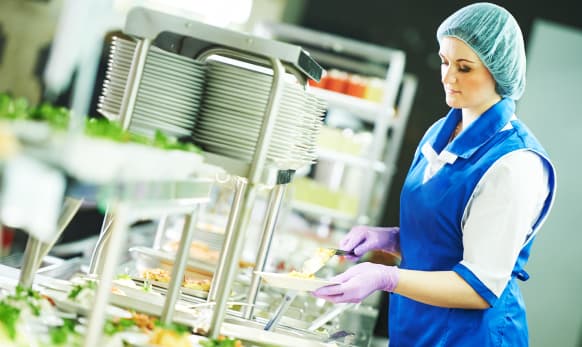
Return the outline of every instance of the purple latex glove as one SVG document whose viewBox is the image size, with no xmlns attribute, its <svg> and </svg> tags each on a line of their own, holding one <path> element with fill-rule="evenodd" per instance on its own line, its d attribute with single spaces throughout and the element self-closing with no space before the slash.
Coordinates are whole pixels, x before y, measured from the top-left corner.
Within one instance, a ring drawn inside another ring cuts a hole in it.
<svg viewBox="0 0 582 347">
<path fill-rule="evenodd" d="M 394 266 L 388 266 L 366 262 L 353 266 L 343 273 L 331 279 L 331 281 L 340 282 L 341 284 L 325 286 L 318 289 L 313 292 L 313 296 L 327 300 L 334 303 L 359 303 L 375 291 L 380 290 L 391 292 L 397 287 L 399 278 L 398 273 L 398 268 Z"/>
<path fill-rule="evenodd" d="M 391 253 L 400 254 L 400 246 L 399 227 L 382 227 L 360 226 L 354 226 L 349 232 L 340 242 L 339 247 L 341 250 L 348 251 L 353 251 L 356 257 L 347 256 L 349 260 L 357 260 L 367 252 L 373 250 L 384 250 Z"/>
</svg>

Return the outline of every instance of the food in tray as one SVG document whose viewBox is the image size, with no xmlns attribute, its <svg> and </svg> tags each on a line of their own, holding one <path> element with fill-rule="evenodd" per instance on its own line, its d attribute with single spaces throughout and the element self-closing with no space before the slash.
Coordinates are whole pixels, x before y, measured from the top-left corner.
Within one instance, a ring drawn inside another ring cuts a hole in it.
<svg viewBox="0 0 582 347">
<path fill-rule="evenodd" d="M 53 301 L 49 298 L 32 289 L 27 289 L 17 286 L 14 293 L 7 296 L 0 300 L 0 346 L 6 347 L 37 346 L 51 347 L 56 346 L 81 346 L 80 335 L 74 331 L 75 321 L 68 319 L 62 319 L 55 307 Z M 34 330 L 35 334 L 26 333 Z"/>
<path fill-rule="evenodd" d="M 171 277 L 169 271 L 164 269 L 157 268 L 145 270 L 142 274 L 142 278 L 166 284 L 170 283 Z M 208 279 L 194 279 L 185 277 L 182 282 L 182 287 L 186 288 L 206 292 L 210 290 L 211 281 Z"/>
<path fill-rule="evenodd" d="M 169 325 L 161 326 L 157 326 L 153 331 L 150 337 L 149 343 L 156 346 L 165 347 L 191 347 L 193 346 L 189 338 L 190 334 L 188 328 L 184 326 L 176 324 L 171 324 Z"/>
<path fill-rule="evenodd" d="M 207 244 L 202 242 L 194 241 L 190 247 L 189 253 L 190 257 L 203 261 L 210 263 L 217 263 L 219 258 L 219 251 L 211 249 Z M 167 243 L 164 247 L 166 250 L 174 253 L 178 251 L 179 241 L 172 241 Z"/>
<path fill-rule="evenodd" d="M 105 322 L 104 329 L 105 334 L 110 336 L 120 332 L 124 332 L 128 330 L 133 328 L 137 329 L 142 332 L 147 333 L 151 332 L 155 327 L 157 319 L 149 315 L 133 312 L 131 318 L 115 318 L 109 319 Z"/>
<path fill-rule="evenodd" d="M 205 341 L 201 341 L 200 344 L 203 347 L 244 347 L 241 341 L 237 339 L 233 339 L 222 336 L 217 337 L 219 338 L 214 339 L 210 339 Z"/>
<path fill-rule="evenodd" d="M 92 303 L 93 303 L 97 286 L 96 282 L 91 280 L 87 280 L 81 282 L 74 285 L 68 294 L 68 298 L 80 304 L 85 307 L 91 307 Z"/>
<path fill-rule="evenodd" d="M 27 347 L 31 346 L 54 347 L 83 347 L 86 318 L 81 319 L 67 313 L 68 318 L 63 318 L 63 314 L 58 312 L 53 300 L 37 291 L 17 287 L 14 294 L 8 295 L 0 299 L 0 347 Z M 107 319 L 104 325 L 102 346 L 113 347 L 120 347 L 134 344 L 141 345 L 147 343 L 152 346 L 169 347 L 190 347 L 199 346 L 190 341 L 192 331 L 190 327 L 179 324 L 161 325 L 157 317 L 131 311 L 131 316 L 127 318 L 113 317 Z M 94 293 L 96 283 L 92 281 L 86 281 L 73 286 L 68 295 L 68 300 L 84 300 Z M 215 346 L 241 346 L 234 343 L 230 344 L 219 344 Z"/>
<path fill-rule="evenodd" d="M 145 270 L 142 274 L 142 277 L 145 279 L 156 281 L 164 283 L 169 283 L 171 279 L 171 277 L 169 271 L 164 269 L 158 268 L 151 268 L 153 269 L 149 269 Z"/>
<path fill-rule="evenodd" d="M 209 247 L 206 243 L 198 241 L 193 241 L 190 248 L 189 254 L 191 258 L 203 261 L 209 263 L 213 264 L 217 264 L 219 259 L 220 254 L 218 250 L 214 250 Z M 176 253 L 179 245 L 179 241 L 171 241 L 166 244 L 163 248 L 169 252 Z M 243 261 L 245 260 L 239 260 L 239 268 L 251 268 L 255 266 L 254 262 Z"/>
<path fill-rule="evenodd" d="M 185 279 L 182 284 L 185 288 L 203 291 L 207 292 L 210 290 L 211 282 L 210 280 L 201 280 Z"/>
</svg>

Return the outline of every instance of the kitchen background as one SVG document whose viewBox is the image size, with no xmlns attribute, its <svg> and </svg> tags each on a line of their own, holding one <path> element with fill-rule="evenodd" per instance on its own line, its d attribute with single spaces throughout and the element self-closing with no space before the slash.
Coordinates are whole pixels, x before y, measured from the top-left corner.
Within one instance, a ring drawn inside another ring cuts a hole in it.
<svg viewBox="0 0 582 347">
<path fill-rule="evenodd" d="M 528 54 L 528 84 L 524 98 L 518 102 L 517 115 L 526 121 L 547 148 L 558 169 L 558 192 L 554 209 L 538 237 L 528 269 L 532 278 L 522 285 L 527 305 L 532 346 L 582 346 L 582 251 L 582 234 L 578 228 L 581 211 L 579 200 L 582 195 L 582 186 L 578 181 L 581 168 L 579 151 L 582 141 L 582 15 L 579 1 L 496 1 L 515 15 L 523 30 Z M 399 190 L 417 142 L 430 124 L 447 112 L 440 83 L 438 49 L 435 34 L 438 25 L 449 13 L 470 2 L 464 1 L 418 1 L 278 0 L 239 1 L 234 10 L 227 14 L 224 6 L 234 7 L 237 1 L 214 1 L 216 9 L 199 16 L 209 22 L 245 31 L 252 31 L 256 24 L 263 21 L 280 21 L 404 51 L 406 55 L 406 72 L 418 78 L 418 86 L 403 141 L 392 186 L 381 221 L 383 225 L 398 225 Z M 64 0 L 0 0 L 0 92 L 7 91 L 34 101 L 39 101 L 44 91 L 40 79 Z M 386 334 L 382 313 L 375 333 Z M 59 99 L 64 103 L 68 101 L 66 89 Z M 201 7 L 212 7 L 200 1 L 190 1 Z M 111 18 L 110 28 L 115 28 L 117 18 Z M 129 1 L 118 1 L 120 9 Z"/>
</svg>

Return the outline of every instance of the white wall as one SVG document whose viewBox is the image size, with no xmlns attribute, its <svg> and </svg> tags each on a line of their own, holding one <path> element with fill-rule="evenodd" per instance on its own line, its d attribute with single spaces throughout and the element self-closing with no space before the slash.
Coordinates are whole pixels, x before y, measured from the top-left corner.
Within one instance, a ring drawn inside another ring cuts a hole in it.
<svg viewBox="0 0 582 347">
<path fill-rule="evenodd" d="M 558 346 L 565 347 L 582 346 L 582 184 L 582 98 L 582 31 L 543 21 L 536 21 L 528 47 L 528 71 L 526 93 L 518 104 L 517 115 L 531 128 L 548 152 L 556 167 L 558 178 L 558 188 L 554 208 L 534 243 L 529 265 L 525 268 L 533 278 L 522 285 L 528 312 L 531 343 L 532 347 Z"/>
</svg>

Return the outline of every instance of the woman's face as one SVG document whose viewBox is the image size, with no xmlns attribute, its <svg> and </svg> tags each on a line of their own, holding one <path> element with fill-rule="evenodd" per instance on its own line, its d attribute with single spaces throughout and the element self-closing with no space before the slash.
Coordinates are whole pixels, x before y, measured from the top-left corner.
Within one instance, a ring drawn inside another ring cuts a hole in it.
<svg viewBox="0 0 582 347">
<path fill-rule="evenodd" d="M 500 98 L 495 89 L 496 84 L 494 79 L 489 71 L 472 49 L 462 41 L 453 37 L 445 37 L 441 39 L 439 55 L 441 59 L 441 79 L 444 87 L 447 104 L 453 108 L 458 108 L 469 112 L 475 116 L 480 115 L 499 100 Z"/>
</svg>

